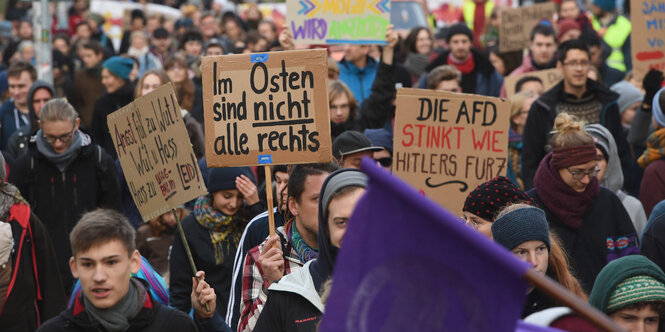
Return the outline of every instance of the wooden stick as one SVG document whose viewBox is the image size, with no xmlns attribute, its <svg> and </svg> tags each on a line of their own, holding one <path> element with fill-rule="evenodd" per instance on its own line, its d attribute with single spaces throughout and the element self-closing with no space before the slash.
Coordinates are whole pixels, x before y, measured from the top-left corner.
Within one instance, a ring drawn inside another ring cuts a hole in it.
<svg viewBox="0 0 665 332">
<path fill-rule="evenodd" d="M 544 275 L 537 272 L 531 267 L 525 274 L 525 279 L 539 289 L 560 303 L 567 306 L 591 323 L 604 331 L 617 332 L 623 332 L 625 331 L 612 320 L 603 313 L 582 300 L 573 294 L 567 289 Z"/>
<path fill-rule="evenodd" d="M 265 174 L 266 190 L 267 202 L 269 221 L 269 233 L 271 237 L 276 235 L 275 226 L 274 216 L 273 211 L 273 202 L 272 179 L 272 173 L 270 167 L 267 165 L 264 166 Z"/>
<path fill-rule="evenodd" d="M 180 219 L 177 213 L 176 209 L 172 209 L 172 212 L 176 220 L 177 225 L 182 243 L 184 247 L 186 254 L 194 275 L 196 276 L 197 271 L 194 260 L 185 235 Z M 210 312 L 210 306 L 206 301 L 205 306 L 206 312 Z M 200 278 L 196 277 L 197 282 L 200 282 Z"/>
</svg>

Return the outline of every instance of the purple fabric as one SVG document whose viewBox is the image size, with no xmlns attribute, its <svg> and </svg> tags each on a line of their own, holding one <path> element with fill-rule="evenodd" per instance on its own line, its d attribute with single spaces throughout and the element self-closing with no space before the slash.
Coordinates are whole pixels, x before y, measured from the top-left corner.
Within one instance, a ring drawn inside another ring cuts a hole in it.
<svg viewBox="0 0 665 332">
<path fill-rule="evenodd" d="M 529 265 L 518 260 L 504 248 L 464 225 L 461 220 L 365 158 L 361 168 L 369 177 L 368 190 L 356 207 L 349 223 L 337 261 L 330 295 L 319 331 L 514 331 L 526 298 L 526 284 L 523 277 Z"/>
<path fill-rule="evenodd" d="M 562 332 L 565 330 L 561 330 L 556 328 L 539 326 L 526 323 L 525 322 L 520 320 L 517 324 L 516 329 L 515 327 L 515 332 Z"/>
</svg>

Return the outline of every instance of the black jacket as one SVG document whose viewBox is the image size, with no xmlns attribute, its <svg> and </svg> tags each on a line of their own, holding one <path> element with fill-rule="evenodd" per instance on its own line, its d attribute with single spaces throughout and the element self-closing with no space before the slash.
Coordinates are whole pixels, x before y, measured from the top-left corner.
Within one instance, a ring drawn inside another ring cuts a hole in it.
<svg viewBox="0 0 665 332">
<path fill-rule="evenodd" d="M 95 103 L 91 126 L 90 130 L 92 135 L 93 142 L 101 146 L 114 160 L 117 159 L 117 154 L 109 130 L 107 122 L 107 117 L 108 115 L 125 106 L 134 100 L 134 88 L 132 84 L 126 81 L 125 84 L 118 90 L 112 93 L 105 92 Z"/>
<path fill-rule="evenodd" d="M 661 269 L 665 269 L 665 215 L 660 215 L 650 220 L 642 236 L 642 240 L 640 254 L 645 256 L 658 265 Z"/>
<path fill-rule="evenodd" d="M 467 74 L 462 74 L 461 88 L 464 93 L 468 93 L 481 95 L 498 97 L 503 83 L 503 78 L 495 69 L 487 57 L 486 57 L 478 51 L 472 48 L 471 52 L 473 56 L 475 66 L 473 71 Z M 451 51 L 447 50 L 440 55 L 427 65 L 425 70 L 429 73 L 433 69 L 439 66 L 448 64 L 448 57 Z M 423 75 L 421 79 L 421 83 L 426 82 L 427 75 Z M 423 85 L 419 87 L 425 88 Z"/>
<path fill-rule="evenodd" d="M 547 147 L 551 138 L 551 131 L 554 125 L 554 121 L 557 115 L 556 107 L 564 96 L 563 81 L 549 90 L 533 103 L 529 112 L 523 135 L 522 164 L 521 175 L 526 189 L 531 189 L 533 185 L 533 179 L 540 163 L 547 153 Z M 600 123 L 610 131 L 615 140 L 620 158 L 628 151 L 628 147 L 621 123 L 621 119 L 617 103 L 618 95 L 592 80 L 587 79 L 587 91 L 593 91 L 597 99 L 603 106 L 600 116 Z"/>
<path fill-rule="evenodd" d="M 234 259 L 237 248 L 232 246 L 223 251 L 224 256 L 221 264 L 217 265 L 214 252 L 215 250 L 211 239 L 209 230 L 200 225 L 192 212 L 182 220 L 182 226 L 197 269 L 206 272 L 206 282 L 215 290 L 217 297 L 217 303 L 216 310 L 221 317 L 225 317 L 231 288 Z M 170 289 L 169 293 L 170 305 L 185 312 L 189 312 L 191 307 L 191 301 L 190 297 L 193 273 L 186 255 L 179 232 L 176 232 L 170 255 Z M 252 207 L 257 206 L 258 210 L 263 208 L 260 202 L 249 207 L 248 220 L 257 214 Z"/>
<path fill-rule="evenodd" d="M 268 296 L 268 300 L 263 308 L 262 313 L 254 328 L 253 332 L 315 332 L 322 315 L 322 313 L 315 306 L 303 297 L 295 293 L 279 291 L 269 291 Z"/>
<path fill-rule="evenodd" d="M 14 285 L 0 314 L 0 331 L 35 331 L 39 324 L 57 315 L 65 308 L 66 301 L 59 272 L 49 234 L 42 223 L 34 214 L 30 213 L 29 221 L 32 237 L 27 233 L 22 239 L 23 228 L 18 221 L 12 221 L 11 225 L 14 241 L 13 251 L 11 256 L 13 265 L 18 267 Z M 42 299 L 38 299 L 38 293 L 37 286 Z M 33 266 L 33 249 L 35 261 Z M 34 266 L 38 269 L 35 273 Z M 21 253 L 18 257 L 19 248 Z"/>
<path fill-rule="evenodd" d="M 177 310 L 164 306 L 157 301 L 151 298 L 150 293 L 146 292 L 147 296 L 143 307 L 136 316 L 130 322 L 131 325 L 127 332 L 143 331 L 144 332 L 180 332 L 197 331 L 193 321 L 189 316 Z M 85 308 L 81 299 L 78 296 L 73 307 L 46 322 L 38 331 L 42 332 L 79 331 L 104 331 L 100 324 L 94 320 L 86 313 Z"/>
<path fill-rule="evenodd" d="M 601 187 L 599 193 L 589 206 L 580 228 L 574 229 L 567 226 L 546 207 L 538 195 L 536 188 L 527 193 L 539 207 L 545 211 L 550 231 L 558 235 L 562 246 L 570 259 L 570 266 L 585 292 L 589 293 L 599 272 L 613 257 L 612 249 L 608 247 L 608 239 L 617 239 L 621 237 L 632 238 L 636 241 L 636 232 L 629 216 L 618 197 L 606 188 Z"/>
<path fill-rule="evenodd" d="M 61 171 L 37 150 L 36 143 L 30 143 L 29 152 L 18 158 L 15 162 L 9 177 L 9 182 L 15 184 L 32 207 L 35 214 L 40 217 L 50 235 L 52 240 L 66 293 L 68 293 L 73 281 L 68 262 L 72 254 L 68 235 L 83 213 L 90 211 L 99 207 L 113 208 L 120 211 L 120 192 L 112 159 L 100 148 L 93 144 L 81 147 L 77 155 L 62 173 Z"/>
</svg>

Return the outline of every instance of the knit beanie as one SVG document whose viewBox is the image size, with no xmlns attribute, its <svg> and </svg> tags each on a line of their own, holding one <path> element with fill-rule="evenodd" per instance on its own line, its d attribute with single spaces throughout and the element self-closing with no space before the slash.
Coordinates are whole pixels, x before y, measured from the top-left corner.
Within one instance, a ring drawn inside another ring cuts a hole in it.
<svg viewBox="0 0 665 332">
<path fill-rule="evenodd" d="M 523 207 L 507 213 L 497 219 L 492 223 L 491 230 L 494 241 L 511 250 L 523 243 L 530 241 L 541 241 L 545 243 L 550 250 L 550 242 L 549 229 L 544 211 L 535 207 Z"/>
<path fill-rule="evenodd" d="M 603 133 L 597 130 L 593 127 L 587 127 L 590 125 L 586 125 L 585 129 L 594 139 L 595 144 L 594 144 L 596 148 L 600 149 L 606 161 L 609 161 L 609 153 L 610 149 L 609 147 L 609 143 Z"/>
<path fill-rule="evenodd" d="M 118 56 L 113 56 L 107 60 L 103 63 L 103 67 L 109 71 L 114 75 L 120 78 L 125 80 L 129 80 L 129 74 L 133 68 L 135 62 L 131 59 Z"/>
<path fill-rule="evenodd" d="M 319 202 L 320 206 L 319 209 L 321 220 L 327 222 L 328 218 L 328 206 L 334 194 L 345 187 L 354 186 L 365 188 L 367 187 L 368 177 L 359 170 L 343 169 L 334 172 L 328 176 L 323 185 L 320 194 Z"/>
<path fill-rule="evenodd" d="M 463 34 L 468 36 L 471 42 L 473 42 L 473 34 L 469 27 L 466 24 L 462 23 L 458 23 L 453 25 L 449 28 L 448 33 L 446 39 L 446 43 L 449 43 L 451 38 L 455 35 L 458 34 Z"/>
<path fill-rule="evenodd" d="M 665 115 L 662 108 L 659 100 L 662 92 L 665 91 L 665 88 L 661 88 L 654 96 L 652 104 L 652 114 L 657 123 L 662 127 L 665 127 Z"/>
<path fill-rule="evenodd" d="M 209 169 L 207 188 L 210 193 L 225 190 L 236 189 L 235 181 L 238 176 L 245 175 L 255 183 L 256 182 L 254 176 L 248 167 L 225 167 L 221 168 L 213 168 Z"/>
<path fill-rule="evenodd" d="M 561 37 L 571 30 L 578 30 L 581 32 L 582 30 L 580 26 L 575 20 L 571 19 L 564 19 L 559 22 L 558 27 L 558 32 L 557 39 L 561 39 Z"/>
<path fill-rule="evenodd" d="M 485 220 L 492 222 L 496 213 L 506 206 L 512 203 L 525 202 L 530 203 L 530 198 L 506 177 L 500 176 L 481 184 L 472 191 L 467 197 L 465 201 L 463 210 L 471 213 Z"/>
<path fill-rule="evenodd" d="M 609 314 L 630 304 L 646 301 L 660 300 L 665 301 L 665 273 L 654 263 L 643 255 L 631 255 L 616 259 L 607 264 L 600 272 L 597 277 L 589 297 L 589 304 L 603 312 Z"/>
<path fill-rule="evenodd" d="M 593 3 L 594 4 L 601 8 L 603 11 L 608 12 L 612 12 L 616 8 L 616 4 L 614 0 L 594 0 Z"/>
<path fill-rule="evenodd" d="M 642 102 L 644 98 L 644 95 L 638 88 L 626 81 L 621 81 L 609 87 L 610 89 L 620 95 L 617 102 L 619 109 L 620 113 L 622 113 L 630 106 L 638 102 Z"/>
</svg>

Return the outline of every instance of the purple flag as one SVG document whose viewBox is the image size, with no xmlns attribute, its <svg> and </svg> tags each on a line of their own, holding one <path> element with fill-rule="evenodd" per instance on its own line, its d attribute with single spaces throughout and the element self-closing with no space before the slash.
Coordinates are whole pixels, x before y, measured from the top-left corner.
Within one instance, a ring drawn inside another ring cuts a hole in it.
<svg viewBox="0 0 665 332">
<path fill-rule="evenodd" d="M 319 330 L 328 332 L 411 331 L 499 331 L 514 332 L 523 307 L 526 296 L 527 282 L 522 278 L 529 266 L 516 258 L 506 250 L 465 225 L 460 219 L 417 192 L 404 182 L 379 168 L 369 159 L 364 159 L 361 168 L 369 177 L 368 190 L 358 204 L 350 221 L 337 259 L 331 292 Z"/>
<path fill-rule="evenodd" d="M 546 327 L 530 324 L 520 320 L 517 324 L 517 326 L 515 330 L 515 332 L 564 332 L 564 330 L 562 330 L 555 328 L 550 327 Z"/>
</svg>

